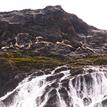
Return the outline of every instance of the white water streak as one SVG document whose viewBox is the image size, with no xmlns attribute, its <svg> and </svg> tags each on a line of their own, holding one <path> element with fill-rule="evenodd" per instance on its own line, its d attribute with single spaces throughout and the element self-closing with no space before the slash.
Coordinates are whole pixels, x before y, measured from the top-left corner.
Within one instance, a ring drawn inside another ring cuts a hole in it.
<svg viewBox="0 0 107 107">
<path fill-rule="evenodd" d="M 45 75 L 46 74 L 39 76 L 33 76 L 31 75 L 23 80 L 13 91 L 9 92 L 4 96 L 0 98 L 1 101 L 4 102 L 5 106 L 6 107 L 46 107 L 47 102 L 50 100 L 50 92 L 54 89 L 56 90 L 56 94 L 59 100 L 56 103 L 55 101 L 57 107 L 69 107 L 69 105 L 73 107 L 107 107 L 107 105 L 102 104 L 102 101 L 107 99 L 107 68 L 89 66 L 84 68 L 85 73 L 84 74 L 80 74 L 75 76 L 71 76 L 70 70 L 62 71 L 57 73 L 57 75 L 58 75 L 62 73 L 65 75 L 63 77 L 59 77 L 52 80 L 47 81 L 47 78 L 52 76 L 56 76 L 55 71 L 61 68 L 62 67 L 59 67 L 54 70 L 49 74 Z M 67 94 L 66 96 L 68 95 L 70 99 L 69 104 L 68 106 L 66 102 L 64 101 L 67 99 L 65 99 L 60 95 L 63 94 L 58 91 L 63 88 L 62 84 L 62 81 L 68 79 L 68 84 L 69 90 L 67 90 L 67 87 L 64 87 L 65 90 L 66 88 Z M 10 96 L 14 93 L 12 101 L 5 104 L 5 100 L 10 98 Z M 95 72 L 89 73 L 88 72 L 89 68 Z M 53 87 L 51 86 L 54 82 L 57 86 L 58 87 Z M 65 67 L 64 65 L 63 67 Z"/>
</svg>

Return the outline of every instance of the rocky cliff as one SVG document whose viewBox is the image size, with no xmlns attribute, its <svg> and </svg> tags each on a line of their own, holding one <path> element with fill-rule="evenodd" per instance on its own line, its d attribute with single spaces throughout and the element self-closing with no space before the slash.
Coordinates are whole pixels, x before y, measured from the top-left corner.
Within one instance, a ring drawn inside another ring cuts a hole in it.
<svg viewBox="0 0 107 107">
<path fill-rule="evenodd" d="M 16 87 L 19 82 L 25 77 L 31 73 L 36 72 L 40 73 L 38 75 L 42 74 L 41 70 L 46 72 L 43 73 L 48 73 L 48 71 L 51 71 L 55 66 L 68 64 L 70 67 L 73 66 L 94 65 L 92 64 L 98 65 L 102 65 L 100 64 L 106 65 L 107 63 L 107 31 L 105 30 L 101 30 L 92 26 L 89 25 L 79 18 L 76 15 L 65 12 L 61 7 L 62 6 L 49 6 L 43 9 L 33 10 L 27 9 L 19 11 L 3 12 L 0 13 L 0 88 L 0 96 L 4 95 L 6 92 L 11 90 Z M 81 69 L 75 69 L 79 72 L 81 72 Z"/>
<path fill-rule="evenodd" d="M 51 55 L 72 56 L 81 55 L 98 54 L 107 53 L 107 31 L 105 30 L 101 30 L 89 25 L 76 16 L 76 15 L 65 12 L 61 7 L 62 6 L 49 6 L 43 9 L 33 10 L 27 9 L 19 11 L 3 12 L 0 13 L 0 45 L 1 51 L 6 51 L 10 50 L 11 51 L 24 50 L 24 51 L 28 50 L 32 52 L 36 55 L 48 55 L 53 54 Z"/>
</svg>

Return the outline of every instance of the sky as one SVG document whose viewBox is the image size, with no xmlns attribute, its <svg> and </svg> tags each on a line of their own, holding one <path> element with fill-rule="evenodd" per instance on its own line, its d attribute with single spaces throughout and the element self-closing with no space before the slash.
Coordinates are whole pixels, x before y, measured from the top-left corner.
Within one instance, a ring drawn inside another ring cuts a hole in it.
<svg viewBox="0 0 107 107">
<path fill-rule="evenodd" d="M 101 29 L 106 29 L 107 31 L 107 11 L 106 13 L 107 9 L 107 0 L 0 0 L 0 11 L 10 11 L 14 10 L 31 9 L 41 9 L 49 5 L 53 5 L 51 6 L 57 5 L 61 5 L 64 10 L 70 13 L 71 13 L 75 14 L 87 23 Z"/>
</svg>

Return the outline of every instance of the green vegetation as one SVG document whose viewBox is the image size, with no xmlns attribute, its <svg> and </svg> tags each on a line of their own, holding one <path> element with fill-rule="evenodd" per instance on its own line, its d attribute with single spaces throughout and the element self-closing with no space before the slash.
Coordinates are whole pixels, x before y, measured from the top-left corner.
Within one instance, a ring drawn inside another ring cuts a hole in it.
<svg viewBox="0 0 107 107">
<path fill-rule="evenodd" d="M 5 59 L 9 64 L 14 65 L 20 68 L 21 67 L 27 66 L 32 67 L 40 68 L 43 67 L 41 68 L 50 67 L 54 67 L 60 65 L 69 64 L 71 66 L 77 66 L 92 65 L 106 65 L 107 63 L 107 55 L 104 55 L 90 56 L 77 58 L 73 57 L 64 58 L 66 57 L 60 57 L 56 55 L 40 56 L 33 55 L 32 53 L 28 52 L 27 53 L 21 52 L 4 52 L 0 54 L 0 59 Z"/>
<path fill-rule="evenodd" d="M 73 65 L 106 65 L 107 63 L 107 55 L 95 55 L 97 56 L 93 55 L 95 56 L 90 56 L 79 58 L 78 58 L 71 60 L 70 64 Z"/>
<path fill-rule="evenodd" d="M 19 52 L 12 52 L 14 53 L 10 52 L 5 52 L 0 54 L 0 59 L 4 59 L 5 60 L 10 64 L 12 65 L 12 64 L 19 67 L 26 66 L 39 68 L 43 67 L 41 68 L 48 67 L 52 67 L 65 64 L 67 63 L 65 62 L 64 59 L 56 57 L 57 56 L 37 56 L 30 54 L 29 56 L 29 53 L 25 54 L 27 53 Z"/>
</svg>

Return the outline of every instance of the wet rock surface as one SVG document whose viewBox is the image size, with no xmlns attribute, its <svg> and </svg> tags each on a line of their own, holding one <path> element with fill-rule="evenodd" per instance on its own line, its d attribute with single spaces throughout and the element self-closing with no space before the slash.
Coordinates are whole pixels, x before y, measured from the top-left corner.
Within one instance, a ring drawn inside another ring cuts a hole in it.
<svg viewBox="0 0 107 107">
<path fill-rule="evenodd" d="M 103 107 L 106 107 L 107 105 L 107 99 L 106 99 L 102 101 Z"/>
<path fill-rule="evenodd" d="M 12 64 L 5 61 L 7 60 L 2 59 L 4 60 L 0 60 L 0 97 L 7 93 L 7 92 L 11 91 L 26 77 L 31 74 L 33 75 L 31 79 L 30 77 L 29 80 L 30 80 L 35 77 L 38 76 L 38 77 L 43 75 L 47 75 L 51 74 L 52 68 L 47 68 L 49 69 L 45 68 L 39 69 L 35 68 L 31 67 L 33 68 L 29 68 L 27 71 L 24 69 L 27 69 L 26 67 L 23 69 L 19 68 L 20 67 L 13 65 L 15 64 L 11 65 Z M 66 66 L 66 67 L 64 66 L 62 67 L 60 67 L 56 69 L 53 76 L 47 77 L 46 81 L 50 81 L 50 82 L 54 80 L 57 82 L 55 83 L 54 83 L 50 86 L 53 87 L 58 87 L 57 81 L 61 79 L 64 75 L 64 74 L 59 72 L 64 71 L 65 71 L 70 68 Z M 65 80 L 63 84 L 63 85 L 67 87 L 68 81 L 69 80 Z M 71 70 L 75 72 L 77 71 L 75 70 Z M 78 70 L 79 72 L 79 69 Z"/>
<path fill-rule="evenodd" d="M 62 66 L 58 67 L 53 70 L 54 72 L 50 72 L 49 74 L 44 74 L 44 73 L 40 75 L 35 75 L 39 73 L 37 72 L 36 72 L 30 75 L 23 81 L 12 91 L 10 95 L 8 95 L 4 100 L 3 98 L 1 103 L 0 101 L 0 104 L 9 105 L 7 106 L 18 105 L 22 105 L 26 104 L 26 100 L 32 102 L 35 106 L 52 107 L 60 107 L 64 106 L 71 107 L 77 106 L 75 107 L 83 107 L 87 106 L 97 107 L 101 105 L 105 107 L 107 106 L 106 96 L 107 98 L 106 89 L 107 85 L 105 84 L 107 80 L 105 73 L 106 75 L 107 73 L 107 68 L 105 72 L 105 67 L 101 72 L 99 67 L 96 67 L 97 69 L 90 67 L 86 69 L 82 69 L 84 73 L 79 72 L 81 73 L 74 76 L 73 77 L 71 71 L 78 72 L 77 67 L 75 70 L 70 68 L 69 69 L 64 71 L 65 67 L 66 66 Z M 47 81 L 47 79 L 53 77 L 51 81 Z M 89 73 L 88 71 L 90 69 L 94 72 Z M 29 95 L 31 95 L 30 97 L 34 100 L 31 100 L 29 99 Z M 96 87 L 99 87 L 99 90 L 96 90 Z M 62 75 L 63 73 L 63 76 L 59 77 L 59 75 Z M 55 71 L 58 71 L 57 74 Z M 102 90 L 104 90 L 104 94 L 103 92 Z M 30 105 L 29 105 L 29 106 L 33 107 Z M 62 71 L 61 68 L 61 67 L 62 67 Z M 95 71 L 98 70 L 97 72 Z M 23 102 L 22 100 L 23 97 Z M 90 84 L 89 82 L 90 80 Z M 37 94 L 36 92 L 37 90 Z M 100 97 L 100 101 L 99 99 Z"/>
<path fill-rule="evenodd" d="M 92 104 L 91 98 L 85 98 L 83 99 L 84 105 L 84 106 L 88 106 L 91 102 Z"/>
</svg>

